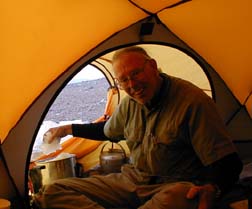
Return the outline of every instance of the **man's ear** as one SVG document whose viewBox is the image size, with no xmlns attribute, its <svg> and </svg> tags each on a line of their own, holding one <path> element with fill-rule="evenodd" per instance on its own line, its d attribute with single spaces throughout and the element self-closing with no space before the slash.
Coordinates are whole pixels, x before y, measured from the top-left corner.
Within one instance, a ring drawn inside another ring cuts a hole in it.
<svg viewBox="0 0 252 209">
<path fill-rule="evenodd" d="M 157 69 L 157 61 L 156 63 L 155 59 L 150 59 L 149 62 L 152 68 Z"/>
</svg>

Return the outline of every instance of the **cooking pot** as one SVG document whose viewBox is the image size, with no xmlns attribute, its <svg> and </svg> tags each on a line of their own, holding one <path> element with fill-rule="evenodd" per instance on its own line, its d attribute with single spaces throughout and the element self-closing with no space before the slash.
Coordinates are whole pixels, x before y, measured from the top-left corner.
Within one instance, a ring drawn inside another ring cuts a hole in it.
<svg viewBox="0 0 252 209">
<path fill-rule="evenodd" d="M 121 171 L 121 167 L 127 160 L 126 154 L 124 148 L 118 143 L 113 143 L 112 141 L 112 146 L 108 151 L 104 151 L 105 146 L 106 146 L 111 143 L 105 143 L 102 148 L 101 150 L 100 157 L 100 164 L 102 172 L 106 174 L 109 173 L 117 173 Z M 118 145 L 118 146 L 120 149 L 114 147 L 115 144 Z"/>
<path fill-rule="evenodd" d="M 41 187 L 41 186 L 52 183 L 54 180 L 66 178 L 71 177 L 75 177 L 76 175 L 76 155 L 67 153 L 63 153 L 58 156 L 54 158 L 50 158 L 43 160 L 36 161 L 36 166 L 32 168 L 29 172 L 29 177 L 32 182 L 34 188 L 34 193 L 38 192 L 38 191 Z"/>
</svg>

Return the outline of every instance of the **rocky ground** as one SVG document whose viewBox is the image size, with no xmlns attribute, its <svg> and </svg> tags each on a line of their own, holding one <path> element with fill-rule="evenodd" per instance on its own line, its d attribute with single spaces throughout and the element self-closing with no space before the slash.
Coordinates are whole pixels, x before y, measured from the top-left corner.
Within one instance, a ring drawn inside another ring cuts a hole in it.
<svg viewBox="0 0 252 209">
<path fill-rule="evenodd" d="M 46 116 L 45 121 L 55 121 L 53 122 L 67 121 L 80 120 L 86 122 L 91 122 L 103 115 L 106 103 L 107 91 L 109 85 L 106 79 L 104 78 L 100 79 L 87 81 L 84 81 L 77 83 L 68 84 L 61 92 L 56 99 Z"/>
</svg>

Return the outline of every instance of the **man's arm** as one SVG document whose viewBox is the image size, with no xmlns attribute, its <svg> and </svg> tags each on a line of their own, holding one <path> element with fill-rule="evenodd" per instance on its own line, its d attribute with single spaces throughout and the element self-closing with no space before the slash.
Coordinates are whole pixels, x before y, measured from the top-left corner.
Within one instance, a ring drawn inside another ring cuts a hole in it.
<svg viewBox="0 0 252 209">
<path fill-rule="evenodd" d="M 107 121 L 103 121 L 103 122 L 94 123 L 84 124 L 72 124 L 72 132 L 73 136 L 85 138 L 102 141 L 109 140 L 110 140 L 109 138 L 105 136 L 103 129 L 106 122 Z"/>
<path fill-rule="evenodd" d="M 195 186 L 191 187 L 187 194 L 187 198 L 189 199 L 193 199 L 194 198 L 199 197 L 199 202 L 198 209 L 211 209 L 213 206 L 217 198 L 218 198 L 230 190 L 234 184 L 238 181 L 240 173 L 242 169 L 243 165 L 237 153 L 232 153 L 219 160 L 208 166 L 210 171 L 211 171 L 212 177 L 212 178 L 209 183 L 203 185 Z"/>
<path fill-rule="evenodd" d="M 103 129 L 106 122 L 106 121 L 102 122 L 86 124 L 70 124 L 57 127 L 51 128 L 44 134 L 44 138 L 47 138 L 47 143 L 51 143 L 54 139 L 64 137 L 68 135 L 72 135 L 78 137 L 87 138 L 95 140 L 106 141 L 104 140 L 109 140 L 109 138 L 105 136 Z M 50 133 L 50 137 L 47 137 L 47 134 Z"/>
<path fill-rule="evenodd" d="M 239 180 L 239 176 L 242 170 L 243 166 L 243 164 L 239 157 L 237 153 L 232 153 L 213 163 L 214 164 L 209 165 L 209 169 L 212 174 L 212 182 L 216 184 L 219 188 L 222 193 L 224 194 L 231 189 L 234 184 Z"/>
</svg>

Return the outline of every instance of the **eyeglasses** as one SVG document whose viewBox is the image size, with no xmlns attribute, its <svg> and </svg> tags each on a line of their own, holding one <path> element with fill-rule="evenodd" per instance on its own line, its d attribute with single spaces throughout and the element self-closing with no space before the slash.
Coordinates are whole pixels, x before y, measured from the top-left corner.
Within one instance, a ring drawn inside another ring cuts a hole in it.
<svg viewBox="0 0 252 209">
<path fill-rule="evenodd" d="M 117 78 L 114 78 L 116 84 L 118 88 L 119 88 L 123 90 L 129 87 L 129 81 L 131 80 L 138 81 L 142 79 L 144 74 L 145 67 L 148 60 L 149 59 L 145 59 L 144 63 L 142 68 L 135 69 L 135 70 L 131 72 L 129 76 L 126 77 L 121 79 Z"/>
</svg>

